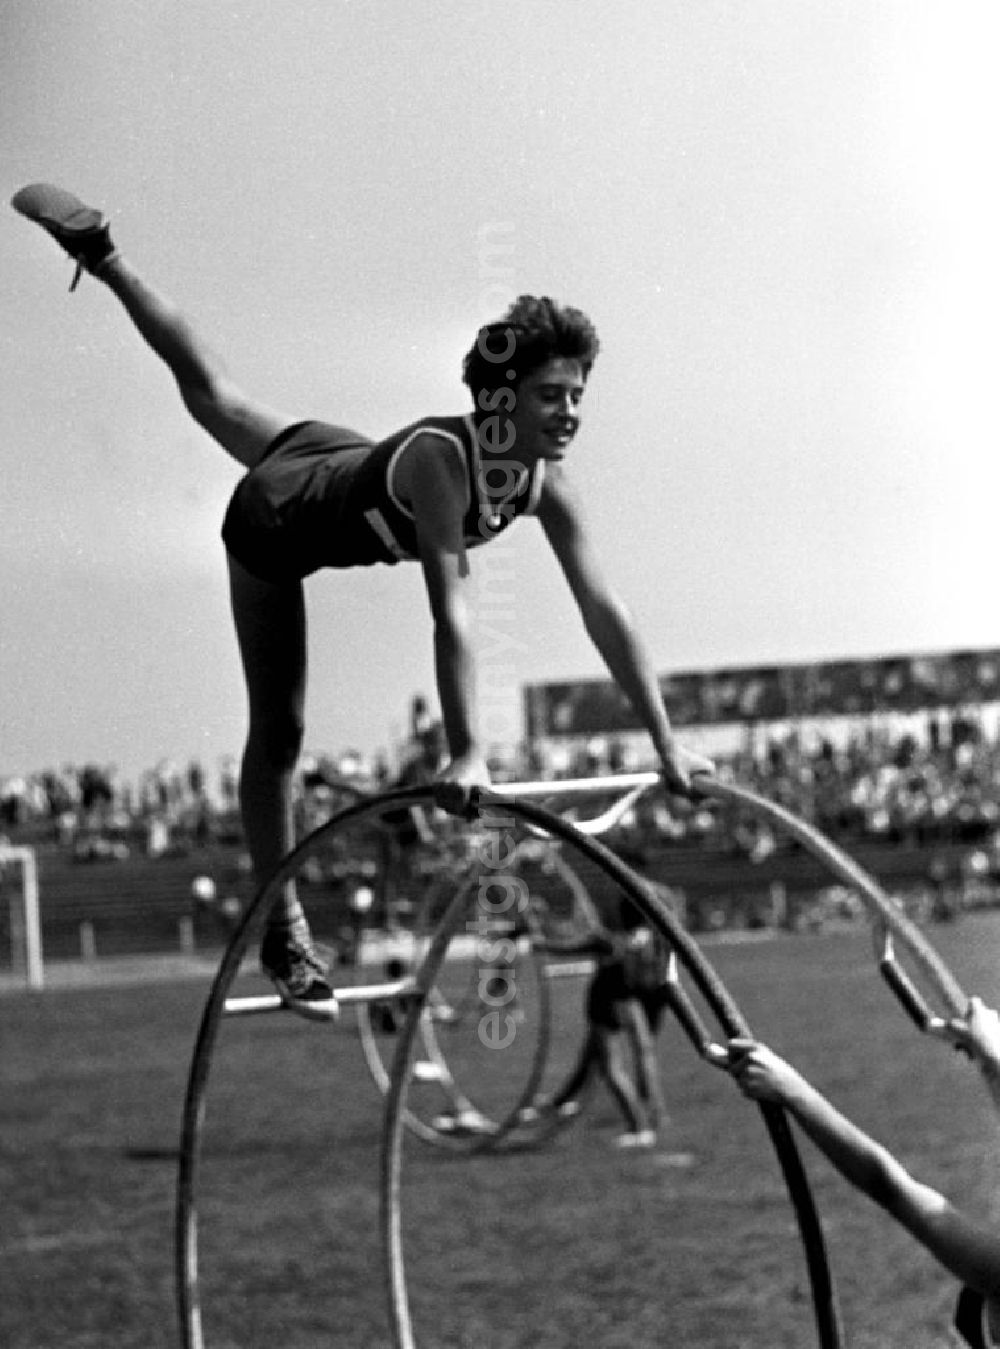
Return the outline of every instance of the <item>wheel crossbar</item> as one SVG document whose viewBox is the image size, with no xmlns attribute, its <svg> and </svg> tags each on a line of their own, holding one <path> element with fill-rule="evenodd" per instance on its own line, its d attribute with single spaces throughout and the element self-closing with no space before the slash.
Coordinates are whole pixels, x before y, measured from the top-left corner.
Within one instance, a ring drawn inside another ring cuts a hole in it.
<svg viewBox="0 0 1000 1349">
<path fill-rule="evenodd" d="M 416 981 L 411 977 L 391 982 L 334 988 L 333 993 L 338 1004 L 345 1006 L 407 998 L 416 992 Z M 244 1016 L 280 1012 L 290 1010 L 278 993 L 226 998 L 223 1012 L 227 1016 Z M 543 967 L 545 976 L 550 979 L 581 977 L 593 972 L 595 965 L 592 960 L 554 962 Z"/>
</svg>

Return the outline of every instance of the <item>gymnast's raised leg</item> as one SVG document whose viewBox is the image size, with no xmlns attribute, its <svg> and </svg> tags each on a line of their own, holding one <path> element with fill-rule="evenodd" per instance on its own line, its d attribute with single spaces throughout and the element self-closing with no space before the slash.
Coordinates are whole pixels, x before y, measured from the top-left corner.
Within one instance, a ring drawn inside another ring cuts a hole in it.
<svg viewBox="0 0 1000 1349">
<path fill-rule="evenodd" d="M 11 202 L 17 211 L 46 230 L 77 263 L 72 289 L 85 269 L 114 293 L 142 338 L 171 371 L 185 406 L 201 427 L 245 468 L 253 468 L 272 441 L 296 420 L 247 397 L 227 375 L 219 361 L 172 302 L 148 285 L 117 251 L 102 213 L 60 188 L 38 183 L 18 191 Z M 305 617 L 301 583 L 272 584 L 254 577 L 230 557 L 231 599 L 249 699 L 249 732 L 242 765 L 240 796 L 244 829 L 258 882 L 264 882 L 292 845 L 291 787 L 293 771 L 301 745 L 305 679 Z M 288 1004 L 308 1016 L 323 1018 L 336 1014 L 336 1005 L 322 965 L 313 948 L 308 925 L 292 884 L 288 885 L 272 907 L 261 951 L 262 964 Z"/>
</svg>

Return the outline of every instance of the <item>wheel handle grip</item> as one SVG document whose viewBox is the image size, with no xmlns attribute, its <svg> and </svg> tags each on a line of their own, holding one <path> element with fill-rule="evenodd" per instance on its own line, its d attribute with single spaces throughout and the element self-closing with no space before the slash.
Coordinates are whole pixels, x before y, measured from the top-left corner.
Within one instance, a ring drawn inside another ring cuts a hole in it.
<svg viewBox="0 0 1000 1349">
<path fill-rule="evenodd" d="M 931 1014 L 927 1005 L 922 996 L 910 978 L 892 957 L 885 957 L 879 963 L 879 968 L 883 978 L 906 1012 L 921 1031 L 927 1030 L 931 1020 Z"/>
<path fill-rule="evenodd" d="M 670 978 L 663 986 L 664 996 L 678 1022 L 700 1056 L 707 1058 L 713 1057 L 710 1051 L 714 1048 L 711 1035 L 701 1020 L 694 1006 L 677 978 Z"/>
</svg>

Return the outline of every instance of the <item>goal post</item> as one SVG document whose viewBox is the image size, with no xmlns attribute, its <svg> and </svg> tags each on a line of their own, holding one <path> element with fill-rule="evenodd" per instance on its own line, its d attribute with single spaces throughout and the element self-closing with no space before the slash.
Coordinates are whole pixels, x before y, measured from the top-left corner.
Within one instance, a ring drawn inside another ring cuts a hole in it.
<svg viewBox="0 0 1000 1349">
<path fill-rule="evenodd" d="M 0 842 L 0 896 L 5 898 L 8 906 L 10 929 L 10 952 L 12 969 L 15 973 L 23 971 L 27 988 L 37 990 L 44 986 L 43 960 L 39 904 L 37 863 L 34 849 L 23 846 L 13 846 Z M 8 884 L 14 871 L 18 876 L 20 884 Z"/>
</svg>

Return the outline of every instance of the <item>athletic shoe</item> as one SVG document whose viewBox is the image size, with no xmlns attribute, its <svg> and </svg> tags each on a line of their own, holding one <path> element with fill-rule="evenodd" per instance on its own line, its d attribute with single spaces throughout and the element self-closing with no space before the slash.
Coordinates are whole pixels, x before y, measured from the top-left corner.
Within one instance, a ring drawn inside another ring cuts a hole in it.
<svg viewBox="0 0 1000 1349">
<path fill-rule="evenodd" d="M 649 1129 L 636 1132 L 630 1132 L 624 1133 L 615 1139 L 615 1146 L 620 1149 L 648 1149 L 656 1146 L 656 1135 L 654 1131 Z"/>
<path fill-rule="evenodd" d="M 480 1133 L 487 1134 L 496 1132 L 496 1124 L 473 1108 L 437 1116 L 432 1122 L 432 1127 L 442 1133 Z"/>
<path fill-rule="evenodd" d="M 273 983 L 286 1006 L 307 1018 L 317 1020 L 330 1020 L 339 1016 L 339 1005 L 326 976 L 327 968 L 309 940 L 295 937 L 285 929 L 275 927 L 266 932 L 261 948 L 260 959 L 263 972 Z"/>
<path fill-rule="evenodd" d="M 109 225 L 100 211 L 87 206 L 73 194 L 51 184 L 39 183 L 27 186 L 18 191 L 10 201 L 14 209 L 46 230 L 77 264 L 70 290 L 74 291 L 84 268 L 96 275 L 117 252 L 110 238 Z"/>
<path fill-rule="evenodd" d="M 517 1117 L 519 1123 L 526 1124 L 536 1123 L 545 1118 L 553 1116 L 560 1120 L 566 1120 L 574 1117 L 580 1113 L 581 1107 L 580 1102 L 576 1100 L 569 1100 L 557 1106 L 551 1101 L 542 1099 L 533 1105 L 520 1108 Z"/>
</svg>

